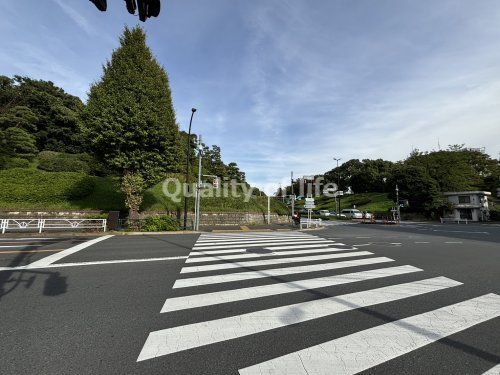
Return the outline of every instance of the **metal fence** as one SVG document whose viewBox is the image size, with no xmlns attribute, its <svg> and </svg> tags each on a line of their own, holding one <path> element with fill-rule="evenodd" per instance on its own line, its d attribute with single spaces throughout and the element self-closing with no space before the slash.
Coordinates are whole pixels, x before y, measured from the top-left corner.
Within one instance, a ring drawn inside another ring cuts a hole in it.
<svg viewBox="0 0 500 375">
<path fill-rule="evenodd" d="M 8 231 L 38 231 L 39 234 L 44 230 L 74 230 L 78 229 L 93 230 L 101 230 L 106 231 L 107 219 L 47 219 L 40 218 L 34 219 L 28 218 L 26 219 L 0 219 L 0 225 L 1 233 L 3 234 Z"/>
</svg>

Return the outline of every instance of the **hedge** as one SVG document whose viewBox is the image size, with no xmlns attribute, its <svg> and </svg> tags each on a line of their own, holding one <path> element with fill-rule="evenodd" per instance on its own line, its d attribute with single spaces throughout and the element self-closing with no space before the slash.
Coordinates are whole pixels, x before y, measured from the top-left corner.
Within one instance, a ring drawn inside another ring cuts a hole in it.
<svg viewBox="0 0 500 375">
<path fill-rule="evenodd" d="M 67 172 L 47 172 L 31 169 L 13 168 L 15 169 L 0 170 L 0 201 L 15 203 L 31 202 L 35 203 L 42 202 L 55 202 L 80 199 L 91 194 L 95 187 L 95 183 L 92 177 L 81 173 Z"/>
<path fill-rule="evenodd" d="M 85 154 L 74 154 L 62 153 L 51 151 L 43 151 L 38 154 L 38 168 L 42 170 L 53 172 L 79 172 L 88 174 L 91 170 L 91 168 L 88 162 L 89 155 Z"/>
</svg>

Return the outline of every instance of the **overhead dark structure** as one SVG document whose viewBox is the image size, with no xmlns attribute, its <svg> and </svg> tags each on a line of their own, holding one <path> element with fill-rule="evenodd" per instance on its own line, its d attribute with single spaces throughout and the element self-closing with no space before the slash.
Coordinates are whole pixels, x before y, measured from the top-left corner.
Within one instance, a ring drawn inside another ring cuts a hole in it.
<svg viewBox="0 0 500 375">
<path fill-rule="evenodd" d="M 153 17 L 157 17 L 159 15 L 161 8 L 161 4 L 160 0 L 125 0 L 127 11 L 131 14 L 135 15 L 137 10 L 139 17 L 140 21 L 145 22 L 147 18 Z M 99 10 L 103 11 L 107 11 L 107 0 L 90 0 Z"/>
<path fill-rule="evenodd" d="M 106 11 L 107 9 L 107 0 L 89 0 L 93 3 L 94 3 L 97 8 L 101 11 Z"/>
</svg>

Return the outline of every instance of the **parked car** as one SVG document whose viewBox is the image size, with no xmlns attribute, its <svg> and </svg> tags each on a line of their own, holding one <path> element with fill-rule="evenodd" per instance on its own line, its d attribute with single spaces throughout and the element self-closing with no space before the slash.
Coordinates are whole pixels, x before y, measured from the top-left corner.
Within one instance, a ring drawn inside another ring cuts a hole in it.
<svg viewBox="0 0 500 375">
<path fill-rule="evenodd" d="M 324 217 L 330 216 L 330 212 L 327 210 L 319 210 L 319 215 L 322 216 L 326 216 Z"/>
<path fill-rule="evenodd" d="M 363 217 L 363 216 L 362 212 L 356 209 L 343 209 L 340 214 L 344 214 L 347 218 L 352 219 L 362 219 Z"/>
</svg>

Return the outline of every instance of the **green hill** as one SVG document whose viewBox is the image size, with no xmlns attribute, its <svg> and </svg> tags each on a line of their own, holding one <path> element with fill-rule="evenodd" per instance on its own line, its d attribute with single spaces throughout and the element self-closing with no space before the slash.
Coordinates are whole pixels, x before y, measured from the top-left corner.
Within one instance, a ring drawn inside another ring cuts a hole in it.
<svg viewBox="0 0 500 375">
<path fill-rule="evenodd" d="M 120 180 L 116 177 L 100 177 L 74 172 L 48 172 L 35 169 L 15 168 L 16 169 L 0 170 L 0 209 L 29 209 L 52 210 L 125 210 L 123 196 L 120 190 Z M 249 202 L 244 202 L 243 198 L 224 197 L 202 198 L 202 210 L 210 212 L 267 212 L 267 196 L 252 196 Z M 183 202 L 175 202 L 163 194 L 161 182 L 145 191 L 143 203 L 141 207 L 141 211 L 174 211 L 183 209 Z M 271 200 L 271 209 L 273 213 L 286 214 L 288 209 L 279 201 Z M 187 205 L 193 210 L 194 204 L 194 198 L 190 198 Z"/>
</svg>

